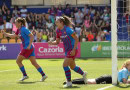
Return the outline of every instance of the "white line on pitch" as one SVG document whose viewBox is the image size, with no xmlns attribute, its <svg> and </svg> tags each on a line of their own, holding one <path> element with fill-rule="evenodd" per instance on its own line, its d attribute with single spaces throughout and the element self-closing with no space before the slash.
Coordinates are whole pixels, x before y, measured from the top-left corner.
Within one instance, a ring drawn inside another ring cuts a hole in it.
<svg viewBox="0 0 130 90">
<path fill-rule="evenodd" d="M 96 90 L 103 90 L 113 87 L 115 85 L 110 85 L 112 86 L 107 86 Z"/>
<path fill-rule="evenodd" d="M 0 70 L 0 74 L 2 72 L 13 71 L 15 70 L 2 70 L 1 72 Z"/>
</svg>

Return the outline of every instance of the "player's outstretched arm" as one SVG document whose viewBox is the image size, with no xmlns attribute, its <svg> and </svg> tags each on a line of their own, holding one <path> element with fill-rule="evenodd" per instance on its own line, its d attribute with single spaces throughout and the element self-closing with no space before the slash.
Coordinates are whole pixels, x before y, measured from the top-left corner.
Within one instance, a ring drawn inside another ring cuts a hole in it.
<svg viewBox="0 0 130 90">
<path fill-rule="evenodd" d="M 12 34 L 6 33 L 3 29 L 2 32 L 6 37 L 14 38 L 19 36 L 15 34 Z"/>
<path fill-rule="evenodd" d="M 47 43 L 50 45 L 58 45 L 60 43 L 60 39 L 58 38 L 56 38 L 56 41 L 52 41 L 54 42 L 50 41 Z"/>
</svg>

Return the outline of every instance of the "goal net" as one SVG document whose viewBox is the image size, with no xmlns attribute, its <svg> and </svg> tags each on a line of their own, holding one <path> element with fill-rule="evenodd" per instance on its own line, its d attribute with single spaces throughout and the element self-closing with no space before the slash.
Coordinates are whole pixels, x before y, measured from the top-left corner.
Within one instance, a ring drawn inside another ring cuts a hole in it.
<svg viewBox="0 0 130 90">
<path fill-rule="evenodd" d="M 111 19 L 112 35 L 112 43 L 111 41 L 112 45 L 112 84 L 115 85 L 117 84 L 118 67 L 117 63 L 118 59 L 119 58 L 123 59 L 128 58 L 130 57 L 130 0 L 111 0 Z"/>
</svg>

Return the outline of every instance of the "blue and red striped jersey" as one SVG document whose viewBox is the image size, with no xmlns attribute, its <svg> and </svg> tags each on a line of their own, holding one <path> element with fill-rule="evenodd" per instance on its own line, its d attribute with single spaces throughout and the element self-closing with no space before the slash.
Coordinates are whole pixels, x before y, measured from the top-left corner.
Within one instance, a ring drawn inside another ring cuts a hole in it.
<svg viewBox="0 0 130 90">
<path fill-rule="evenodd" d="M 70 28 L 71 27 L 63 26 L 65 27 L 61 30 L 57 29 L 56 32 L 57 36 L 56 34 L 56 38 L 59 38 L 63 41 L 65 52 L 72 50 L 74 47 L 75 41 L 73 37 L 71 36 L 74 32 L 75 31 Z"/>
<path fill-rule="evenodd" d="M 28 36 L 31 32 L 27 29 L 25 28 L 27 27 L 22 26 L 21 29 L 18 29 L 15 34 L 19 36 L 22 42 L 23 48 L 26 49 L 27 49 L 28 46 L 30 42 L 30 37 Z M 32 44 L 31 47 L 32 48 L 33 48 Z"/>
</svg>

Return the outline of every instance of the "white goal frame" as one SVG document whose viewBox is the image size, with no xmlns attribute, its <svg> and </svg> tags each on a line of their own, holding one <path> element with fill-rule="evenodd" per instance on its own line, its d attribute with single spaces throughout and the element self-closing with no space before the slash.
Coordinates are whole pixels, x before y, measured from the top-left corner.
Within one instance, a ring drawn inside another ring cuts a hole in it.
<svg viewBox="0 0 130 90">
<path fill-rule="evenodd" d="M 111 45 L 111 49 L 112 63 L 112 83 L 113 85 L 117 85 L 118 70 L 117 69 L 118 64 L 116 63 L 118 63 L 117 60 L 118 62 L 117 57 L 117 6 L 118 0 L 111 0 L 111 38 L 112 36 L 111 40 L 112 38 Z"/>
</svg>

